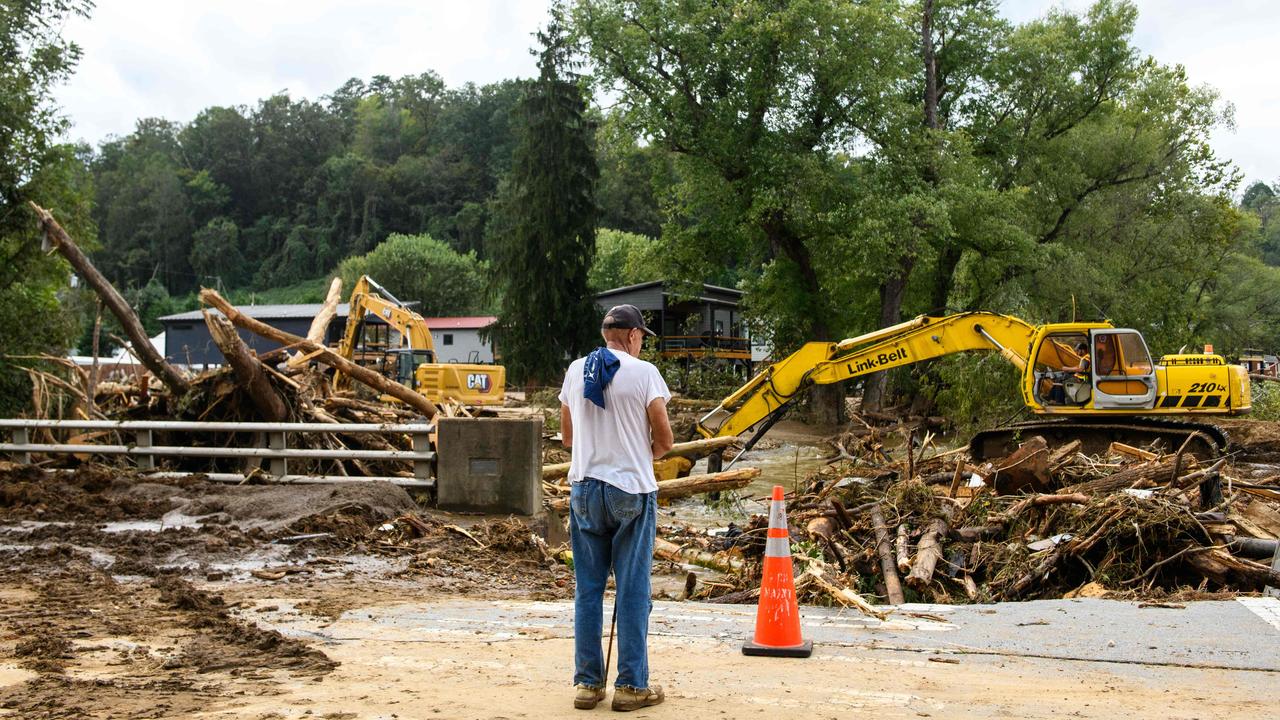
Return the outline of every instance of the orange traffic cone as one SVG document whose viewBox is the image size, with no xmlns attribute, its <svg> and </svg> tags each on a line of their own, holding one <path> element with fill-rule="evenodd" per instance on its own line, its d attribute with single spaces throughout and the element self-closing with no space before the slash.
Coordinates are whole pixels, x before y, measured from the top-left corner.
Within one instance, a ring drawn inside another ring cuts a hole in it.
<svg viewBox="0 0 1280 720">
<path fill-rule="evenodd" d="M 812 642 L 803 640 L 794 583 L 783 487 L 775 486 L 772 493 L 768 534 L 763 562 L 762 583 L 758 608 L 754 640 L 744 643 L 742 650 L 745 655 L 792 657 L 809 657 L 812 652 Z"/>
</svg>

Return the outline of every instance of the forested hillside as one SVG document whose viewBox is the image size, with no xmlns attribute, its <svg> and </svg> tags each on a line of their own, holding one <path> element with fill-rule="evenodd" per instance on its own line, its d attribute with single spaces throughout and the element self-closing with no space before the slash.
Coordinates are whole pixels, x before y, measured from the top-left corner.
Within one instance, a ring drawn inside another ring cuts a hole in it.
<svg viewBox="0 0 1280 720">
<path fill-rule="evenodd" d="M 1156 354 L 1210 341 L 1228 354 L 1247 346 L 1280 349 L 1280 188 L 1241 175 L 1209 145 L 1212 132 L 1231 125 L 1230 99 L 1188 81 L 1184 70 L 1143 54 L 1132 42 L 1137 10 L 1124 0 L 1101 0 L 1083 13 L 1057 10 L 1023 25 L 1002 20 L 997 0 L 688 3 L 575 0 L 547 20 L 563 30 L 560 82 L 589 100 L 583 128 L 594 153 L 595 238 L 578 233 L 574 251 L 593 254 L 587 280 L 594 289 L 659 277 L 741 286 L 754 329 L 784 351 L 806 340 L 844 337 L 919 314 L 991 309 L 1041 321 L 1106 318 L 1144 331 Z M 517 110 L 538 80 L 451 87 L 427 68 L 411 77 L 352 79 L 320 98 L 279 93 L 248 107 L 209 107 L 192 118 L 143 118 L 133 132 L 90 149 L 49 145 L 46 173 L 61 167 L 57 193 L 40 174 L 5 181 L 63 212 L 87 243 L 96 238 L 95 261 L 150 317 L 186 306 L 199 286 L 222 287 L 238 300 L 318 300 L 327 275 L 370 269 L 432 313 L 497 311 L 512 282 L 497 272 L 500 243 L 528 237 L 499 208 L 515 206 L 538 163 L 513 174 L 513 161 L 535 115 Z M 954 359 L 868 388 L 874 405 L 884 392 L 932 389 L 955 415 L 978 412 L 955 388 L 1010 381 L 972 359 Z M 72 319 L 87 328 L 92 309 L 63 293 Z"/>
</svg>

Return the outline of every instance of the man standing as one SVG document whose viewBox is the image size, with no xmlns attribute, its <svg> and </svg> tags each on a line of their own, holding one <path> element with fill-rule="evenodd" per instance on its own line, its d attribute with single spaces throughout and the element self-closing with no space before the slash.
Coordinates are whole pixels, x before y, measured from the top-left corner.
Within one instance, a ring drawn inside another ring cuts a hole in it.
<svg viewBox="0 0 1280 720">
<path fill-rule="evenodd" d="M 661 688 L 648 682 L 647 630 L 651 604 L 650 580 L 656 525 L 656 483 L 652 462 L 671 449 L 673 438 L 665 406 L 671 395 L 662 376 L 651 363 L 638 359 L 645 335 L 653 335 L 634 305 L 612 307 L 601 324 L 605 346 L 570 364 L 560 395 L 563 444 L 572 448 L 570 526 L 575 575 L 575 708 L 592 709 L 605 697 L 605 670 L 601 642 L 603 626 L 603 596 L 611 565 L 616 583 L 615 607 L 618 641 L 618 672 L 611 709 L 625 712 L 660 703 L 664 698 Z"/>
</svg>

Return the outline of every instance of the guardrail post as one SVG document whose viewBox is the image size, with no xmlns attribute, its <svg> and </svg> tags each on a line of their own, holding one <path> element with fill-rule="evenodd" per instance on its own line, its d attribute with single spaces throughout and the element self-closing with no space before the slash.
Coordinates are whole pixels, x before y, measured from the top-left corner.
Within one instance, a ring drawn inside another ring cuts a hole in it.
<svg viewBox="0 0 1280 720">
<path fill-rule="evenodd" d="M 416 452 L 426 452 L 431 450 L 430 437 L 429 432 L 414 432 L 411 437 L 412 439 L 412 449 Z M 426 460 L 414 460 L 413 465 L 414 478 L 425 480 L 432 477 L 432 473 L 431 462 Z"/>
<path fill-rule="evenodd" d="M 141 448 L 151 448 L 153 444 L 152 430 L 148 429 L 141 429 L 136 432 L 136 437 L 135 446 Z M 153 455 L 147 454 L 142 454 L 137 456 L 137 467 L 141 470 L 155 470 L 155 459 Z"/>
<path fill-rule="evenodd" d="M 269 463 L 269 470 L 271 474 L 279 478 L 285 477 L 288 473 L 288 463 L 286 458 L 270 458 Z M 273 450 L 282 450 L 287 449 L 286 432 L 271 432 L 268 434 L 269 448 Z"/>
<path fill-rule="evenodd" d="M 15 444 L 20 444 L 24 445 L 29 444 L 29 434 L 27 428 L 14 428 L 12 431 L 12 437 Z M 31 454 L 27 452 L 23 452 L 19 454 L 19 461 L 23 464 L 31 464 Z"/>
</svg>

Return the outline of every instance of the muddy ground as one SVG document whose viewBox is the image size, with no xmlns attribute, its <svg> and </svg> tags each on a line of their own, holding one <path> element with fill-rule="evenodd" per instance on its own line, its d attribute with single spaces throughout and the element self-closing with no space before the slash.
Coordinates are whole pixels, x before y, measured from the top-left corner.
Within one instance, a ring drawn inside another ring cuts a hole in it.
<svg viewBox="0 0 1280 720">
<path fill-rule="evenodd" d="M 228 486 L 196 481 L 168 484 L 144 482 L 105 468 L 86 468 L 72 474 L 0 467 L 0 716 L 43 718 L 125 717 L 132 718 L 190 717 L 230 698 L 270 696 L 282 682 L 321 681 L 337 665 L 323 651 L 240 618 L 242 603 L 281 591 L 307 598 L 298 611 L 333 619 L 345 610 L 372 603 L 457 594 L 472 597 L 558 599 L 572 597 L 571 571 L 548 557 L 523 522 L 424 513 L 405 490 L 382 482 L 336 486 Z"/>
<path fill-rule="evenodd" d="M 271 613 L 281 597 L 281 612 L 299 613 L 324 625 L 338 621 L 344 610 L 398 604 L 430 605 L 433 598 L 571 600 L 572 573 L 540 538 L 542 529 L 518 521 L 431 512 L 403 489 L 382 482 L 329 486 L 230 486 L 200 481 L 146 482 L 116 470 L 88 466 L 73 473 L 52 473 L 0 463 L 0 717 L 69 718 L 284 717 L 261 709 L 273 697 L 295 697 L 310 682 L 320 691 L 339 665 L 321 644 L 283 636 L 250 620 Z M 1266 463 L 1280 458 L 1280 424 L 1232 422 L 1228 428 L 1247 460 Z M 448 716 L 407 712 L 398 717 Z M 788 442 L 812 440 L 793 433 Z"/>
</svg>

